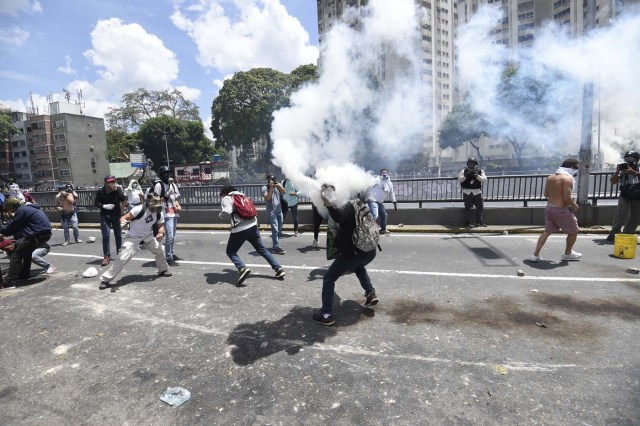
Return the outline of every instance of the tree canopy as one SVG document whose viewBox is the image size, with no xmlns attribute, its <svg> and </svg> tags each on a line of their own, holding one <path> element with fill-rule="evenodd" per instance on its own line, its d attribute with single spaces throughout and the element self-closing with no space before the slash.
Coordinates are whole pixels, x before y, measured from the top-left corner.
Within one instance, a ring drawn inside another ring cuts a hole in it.
<svg viewBox="0 0 640 426">
<path fill-rule="evenodd" d="M 129 154 L 139 151 L 140 143 L 137 133 L 130 134 L 123 130 L 115 128 L 113 128 L 106 131 L 107 153 L 107 158 L 112 161 L 115 160 L 120 160 L 125 161 L 129 159 Z"/>
<path fill-rule="evenodd" d="M 19 131 L 12 122 L 10 114 L 4 111 L 0 111 L 0 143 L 8 142 L 10 136 L 17 134 Z"/>
<path fill-rule="evenodd" d="M 473 146 L 481 163 L 483 158 L 480 151 L 480 147 L 478 141 L 487 131 L 489 125 L 483 115 L 474 110 L 468 102 L 464 101 L 461 105 L 455 106 L 442 123 L 439 132 L 440 148 L 456 148 L 467 142 Z"/>
<path fill-rule="evenodd" d="M 123 130 L 136 130 L 148 120 L 155 117 L 166 116 L 186 121 L 196 121 L 200 120 L 198 107 L 192 102 L 184 97 L 178 89 L 157 91 L 140 88 L 132 92 L 124 94 L 121 101 L 124 106 L 117 108 L 110 108 L 105 115 L 105 119 L 108 127 L 113 129 L 116 128 Z"/>
<path fill-rule="evenodd" d="M 216 146 L 226 148 L 237 147 L 243 149 L 253 149 L 257 162 L 265 162 L 270 156 L 272 145 L 270 137 L 274 111 L 290 105 L 290 97 L 292 93 L 305 83 L 317 80 L 318 76 L 316 65 L 304 65 L 295 69 L 289 74 L 266 68 L 256 68 L 246 72 L 238 72 L 230 79 L 225 81 L 223 86 L 212 104 L 212 120 L 211 129 L 216 142 Z"/>
</svg>

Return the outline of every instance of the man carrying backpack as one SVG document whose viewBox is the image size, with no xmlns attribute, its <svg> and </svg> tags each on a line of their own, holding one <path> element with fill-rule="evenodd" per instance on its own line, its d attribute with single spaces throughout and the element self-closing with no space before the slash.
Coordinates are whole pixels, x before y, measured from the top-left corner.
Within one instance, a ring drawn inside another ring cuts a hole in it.
<svg viewBox="0 0 640 426">
<path fill-rule="evenodd" d="M 165 254 L 167 262 L 170 266 L 178 266 L 177 260 L 182 260 L 174 252 L 174 248 L 177 220 L 181 211 L 181 206 L 179 202 L 180 194 L 178 187 L 173 181 L 171 169 L 167 166 L 161 166 L 158 173 L 161 179 L 156 180 L 151 188 L 147 190 L 147 194 L 152 192 L 158 194 L 161 198 L 164 206 L 165 228 L 166 232 L 165 245 Z"/>
<path fill-rule="evenodd" d="M 366 204 L 358 198 L 352 200 L 340 207 L 336 205 L 333 185 L 323 184 L 321 195 L 324 204 L 327 208 L 331 219 L 337 223 L 336 246 L 338 252 L 333 262 L 323 276 L 322 307 L 319 313 L 313 315 L 313 321 L 323 325 L 330 326 L 336 323 L 332 313 L 334 289 L 337 279 L 353 269 L 365 293 L 365 306 L 374 306 L 379 302 L 365 267 L 375 258 L 378 244 L 378 233 L 377 226 Z"/>
<path fill-rule="evenodd" d="M 155 255 L 155 260 L 159 276 L 168 277 L 172 276 L 163 251 L 160 242 L 164 236 L 164 217 L 162 211 L 162 201 L 159 195 L 151 192 L 146 198 L 145 204 L 137 205 L 126 214 L 120 218 L 120 222 L 129 221 L 130 225 L 120 252 L 117 258 L 108 270 L 101 275 L 99 289 L 103 290 L 109 287 L 112 280 L 121 272 L 124 267 L 136 253 L 140 247 L 146 249 Z M 153 225 L 158 223 L 158 232 L 156 236 L 153 235 Z"/>
<path fill-rule="evenodd" d="M 282 278 L 286 275 L 284 270 L 269 251 L 265 247 L 260 235 L 255 207 L 251 201 L 243 194 L 237 191 L 235 187 L 231 186 L 223 186 L 220 193 L 222 210 L 219 215 L 220 219 L 225 219 L 229 218 L 231 223 L 231 231 L 227 246 L 226 253 L 238 270 L 238 277 L 235 285 L 240 287 L 251 271 L 246 266 L 240 258 L 237 253 L 245 241 L 249 241 L 256 250 L 271 266 L 275 270 L 277 278 Z"/>
</svg>

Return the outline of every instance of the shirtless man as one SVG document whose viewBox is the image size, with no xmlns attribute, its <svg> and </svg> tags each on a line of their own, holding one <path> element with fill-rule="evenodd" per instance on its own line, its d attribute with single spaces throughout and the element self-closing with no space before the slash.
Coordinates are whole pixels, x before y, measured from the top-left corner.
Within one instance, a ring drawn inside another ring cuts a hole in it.
<svg viewBox="0 0 640 426">
<path fill-rule="evenodd" d="M 574 182 L 574 177 L 578 171 L 578 160 L 573 158 L 569 158 L 564 161 L 559 169 L 553 174 L 548 177 L 545 188 L 544 194 L 548 201 L 545 211 L 545 230 L 539 238 L 534 253 L 529 259 L 532 263 L 542 260 L 539 253 L 550 235 L 561 230 L 567 234 L 565 251 L 561 258 L 563 261 L 579 260 L 582 254 L 571 250 L 576 241 L 578 232 L 578 225 L 575 213 L 579 207 L 571 197 L 571 194 Z"/>
</svg>

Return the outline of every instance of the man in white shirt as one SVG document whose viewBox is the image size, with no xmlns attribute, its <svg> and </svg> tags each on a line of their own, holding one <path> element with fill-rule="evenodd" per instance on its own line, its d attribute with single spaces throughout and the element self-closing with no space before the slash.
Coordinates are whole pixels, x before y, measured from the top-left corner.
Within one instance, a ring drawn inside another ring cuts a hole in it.
<svg viewBox="0 0 640 426">
<path fill-rule="evenodd" d="M 173 275 L 168 271 L 169 267 L 160 243 L 165 234 L 164 225 L 164 216 L 162 210 L 162 200 L 158 194 L 150 193 L 146 198 L 145 203 L 135 207 L 125 215 L 120 218 L 120 222 L 129 221 L 130 225 L 121 249 L 116 260 L 112 262 L 111 267 L 100 276 L 100 290 L 108 288 L 112 280 L 121 272 L 124 267 L 136 253 L 139 248 L 144 248 L 154 254 L 159 276 L 169 277 Z M 158 223 L 158 232 L 156 236 L 153 235 L 153 224 Z"/>
<path fill-rule="evenodd" d="M 182 260 L 174 252 L 175 239 L 176 233 L 177 220 L 181 211 L 181 206 L 178 200 L 180 197 L 180 192 L 172 177 L 172 172 L 169 166 L 161 166 L 158 173 L 161 179 L 156 180 L 151 188 L 147 190 L 147 194 L 153 192 L 157 194 L 161 197 L 164 208 L 164 214 L 166 235 L 165 242 L 165 254 L 167 263 L 171 266 L 178 266 L 177 260 Z"/>
<path fill-rule="evenodd" d="M 488 180 L 483 170 L 479 168 L 477 160 L 473 157 L 468 157 L 467 166 L 459 173 L 458 180 L 462 188 L 465 213 L 465 227 L 471 227 L 473 226 L 482 227 L 486 226 L 483 221 L 483 207 L 482 184 Z M 475 205 L 476 210 L 475 215 L 475 220 L 472 219 L 472 209 Z"/>
<path fill-rule="evenodd" d="M 398 211 L 397 203 L 393 187 L 388 170 L 384 168 L 380 170 L 380 175 L 376 177 L 376 182 L 373 187 L 368 189 L 366 195 L 366 200 L 373 217 L 380 225 L 380 234 L 387 234 L 391 233 L 387 229 L 387 214 L 384 205 L 388 193 L 389 194 L 395 210 Z M 378 216 L 380 219 L 378 222 Z"/>
</svg>

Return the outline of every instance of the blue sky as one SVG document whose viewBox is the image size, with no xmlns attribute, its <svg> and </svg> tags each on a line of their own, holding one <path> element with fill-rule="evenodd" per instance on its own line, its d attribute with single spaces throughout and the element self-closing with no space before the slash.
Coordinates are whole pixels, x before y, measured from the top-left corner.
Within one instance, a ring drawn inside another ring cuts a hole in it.
<svg viewBox="0 0 640 426">
<path fill-rule="evenodd" d="M 308 0 L 0 0 L 0 105 L 23 111 L 29 104 L 29 92 L 42 113 L 49 93 L 55 100 L 63 98 L 63 89 L 68 89 L 74 98 L 78 90 L 82 90 L 87 115 L 102 116 L 109 107 L 118 106 L 122 95 L 139 87 L 158 90 L 176 87 L 200 107 L 200 114 L 208 129 L 211 104 L 223 81 L 237 71 L 266 66 L 288 73 L 300 64 L 316 63 L 318 54 L 317 19 L 316 1 Z"/>
</svg>

